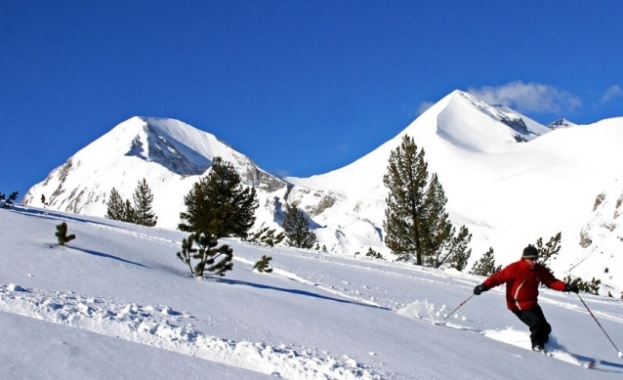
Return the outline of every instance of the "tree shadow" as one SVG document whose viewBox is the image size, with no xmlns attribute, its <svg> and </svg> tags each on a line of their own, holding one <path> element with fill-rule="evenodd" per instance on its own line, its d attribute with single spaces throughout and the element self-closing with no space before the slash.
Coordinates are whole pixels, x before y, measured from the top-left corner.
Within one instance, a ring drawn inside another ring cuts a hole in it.
<svg viewBox="0 0 623 380">
<path fill-rule="evenodd" d="M 217 278 L 216 281 L 222 283 L 233 285 L 239 285 L 248 286 L 261 289 L 267 289 L 316 298 L 320 299 L 361 306 L 390 311 L 391 309 L 385 307 L 363 303 L 351 300 L 342 299 L 323 295 L 320 294 L 302 290 L 277 287 L 263 284 L 249 282 L 245 281 Z"/>
<path fill-rule="evenodd" d="M 53 210 L 28 208 L 29 207 L 20 206 L 18 207 L 12 207 L 11 211 L 21 214 L 25 215 L 29 215 L 37 217 L 44 219 L 61 220 L 73 221 L 81 223 L 89 223 L 106 226 L 110 226 L 115 227 L 112 223 L 101 222 L 96 220 L 92 220 L 75 216 L 70 215 L 66 213 L 57 212 Z"/>
<path fill-rule="evenodd" d="M 116 260 L 121 262 L 138 266 L 149 269 L 152 269 L 147 266 L 140 263 L 135 262 L 128 260 L 112 255 L 99 252 L 91 250 L 80 248 L 70 246 L 67 248 L 69 248 L 89 254 L 95 256 L 111 259 Z"/>
</svg>

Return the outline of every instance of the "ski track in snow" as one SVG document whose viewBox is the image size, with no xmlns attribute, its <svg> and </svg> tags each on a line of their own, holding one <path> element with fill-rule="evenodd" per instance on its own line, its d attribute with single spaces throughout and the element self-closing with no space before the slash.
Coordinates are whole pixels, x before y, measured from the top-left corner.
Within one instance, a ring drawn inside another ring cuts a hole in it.
<svg viewBox="0 0 623 380">
<path fill-rule="evenodd" d="M 191 322 L 195 317 L 187 313 L 173 310 L 169 307 L 160 305 L 155 306 L 130 303 L 114 298 L 85 296 L 72 292 L 54 292 L 37 289 L 26 289 L 16 284 L 0 285 L 0 310 L 7 312 L 80 329 L 203 359 L 267 374 L 280 378 L 291 379 L 356 379 L 373 380 L 386 378 L 387 375 L 359 363 L 345 355 L 339 358 L 333 358 L 326 352 L 311 348 L 286 346 L 282 345 L 276 347 L 259 342 L 235 341 L 207 335 L 192 328 Z"/>
</svg>

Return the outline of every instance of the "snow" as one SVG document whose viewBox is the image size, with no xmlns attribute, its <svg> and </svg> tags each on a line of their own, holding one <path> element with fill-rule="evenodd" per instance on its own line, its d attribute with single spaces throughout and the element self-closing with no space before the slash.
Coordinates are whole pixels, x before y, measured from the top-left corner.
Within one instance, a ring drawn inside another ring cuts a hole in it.
<svg viewBox="0 0 623 380">
<path fill-rule="evenodd" d="M 483 278 L 451 270 L 438 270 L 397 263 L 281 247 L 272 248 L 234 240 L 224 240 L 234 248 L 235 266 L 225 277 L 194 279 L 175 255 L 185 234 L 178 231 L 137 226 L 109 220 L 17 205 L 0 211 L 3 249 L 0 258 L 0 363 L 0 379 L 114 379 L 203 378 L 226 379 L 516 379 L 534 378 L 589 379 L 619 379 L 623 373 L 623 362 L 576 295 L 543 289 L 539 301 L 553 327 L 552 348 L 573 354 L 559 360 L 529 351 L 527 328 L 505 307 L 503 286 L 472 297 L 472 290 Z M 580 294 L 617 346 L 623 346 L 623 300 Z M 64 221 L 77 237 L 65 246 L 57 246 L 54 227 Z M 262 255 L 272 256 L 273 273 L 257 273 L 251 267 Z M 597 360 L 596 368 L 588 370 L 574 363 L 575 358 Z M 467 300 L 452 316 L 447 314 Z"/>
</svg>

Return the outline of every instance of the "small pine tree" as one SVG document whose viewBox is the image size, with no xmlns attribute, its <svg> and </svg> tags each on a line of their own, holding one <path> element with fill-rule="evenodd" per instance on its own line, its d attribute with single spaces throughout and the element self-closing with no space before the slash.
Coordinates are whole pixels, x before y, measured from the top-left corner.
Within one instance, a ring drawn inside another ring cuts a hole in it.
<svg viewBox="0 0 623 380">
<path fill-rule="evenodd" d="M 472 235 L 467 228 L 463 225 L 460 229 L 458 235 L 451 237 L 450 245 L 448 250 L 450 253 L 450 267 L 455 269 L 459 271 L 463 271 L 466 266 L 471 255 L 471 248 L 469 248 L 469 244 L 471 241 Z"/>
<path fill-rule="evenodd" d="M 536 247 L 538 252 L 538 258 L 537 262 L 542 265 L 549 269 L 550 260 L 555 260 L 561 248 L 561 232 L 559 232 L 554 236 L 552 236 L 548 242 L 544 246 L 542 238 L 539 238 L 536 243 Z"/>
<path fill-rule="evenodd" d="M 182 250 L 177 253 L 178 258 L 188 265 L 192 275 L 198 277 L 203 277 L 205 272 L 207 271 L 219 276 L 224 276 L 226 272 L 233 269 L 233 250 L 227 245 L 223 245 L 217 248 L 218 242 L 216 236 L 203 233 L 191 233 L 187 238 L 182 240 Z M 197 264 L 192 265 L 192 259 L 198 260 Z M 193 247 L 196 244 L 198 248 Z"/>
<path fill-rule="evenodd" d="M 427 257 L 427 263 L 433 267 L 438 268 L 444 264 L 449 263 L 450 267 L 461 271 L 465 268 L 471 255 L 471 250 L 468 245 L 471 241 L 472 235 L 466 227 L 462 226 L 457 234 L 454 233 L 454 227 L 451 228 L 451 235 L 445 238 L 444 245 L 437 249 L 437 253 Z"/>
<path fill-rule="evenodd" d="M 7 199 L 6 196 L 6 195 L 1 192 L 0 193 L 0 201 L 3 200 L 5 200 L 4 204 L 3 202 L 4 207 L 8 208 L 11 205 L 17 200 L 19 192 L 15 191 L 11 193 Z"/>
<path fill-rule="evenodd" d="M 470 272 L 471 274 L 483 276 L 487 277 L 501 270 L 502 266 L 501 265 L 495 266 L 494 251 L 491 246 L 488 251 L 481 257 L 479 261 L 474 264 Z"/>
<path fill-rule="evenodd" d="M 366 254 L 366 257 L 369 257 L 375 259 L 384 260 L 384 257 L 378 252 L 369 247 L 369 248 Z"/>
<path fill-rule="evenodd" d="M 13 191 L 9 196 L 8 200 L 7 201 L 12 204 L 13 202 L 17 201 L 18 195 L 19 194 L 18 191 Z"/>
<path fill-rule="evenodd" d="M 149 186 L 145 178 L 138 182 L 138 183 L 133 196 L 135 215 L 134 214 L 136 224 L 147 226 L 155 226 L 157 222 L 157 218 L 152 210 L 153 195 Z"/>
<path fill-rule="evenodd" d="M 276 232 L 275 229 L 271 229 L 268 227 L 264 227 L 258 231 L 250 234 L 249 241 L 252 242 L 256 242 L 261 244 L 265 244 L 272 247 L 277 244 L 278 244 L 285 239 L 285 233 L 281 232 L 275 235 Z"/>
<path fill-rule="evenodd" d="M 63 245 L 63 246 L 70 241 L 76 238 L 75 234 L 67 235 L 68 229 L 68 225 L 64 222 L 56 226 L 57 231 L 55 235 L 57 238 L 59 245 Z"/>
<path fill-rule="evenodd" d="M 257 262 L 255 264 L 252 270 L 256 270 L 261 273 L 270 273 L 274 270 L 273 269 L 269 267 L 272 257 L 267 256 L 263 255 L 261 259 Z"/>
<path fill-rule="evenodd" d="M 284 228 L 284 232 L 287 239 L 287 245 L 300 248 L 312 248 L 316 240 L 315 234 L 309 230 L 309 222 L 305 213 L 296 207 L 286 204 L 286 211 L 282 227 Z"/>
<path fill-rule="evenodd" d="M 433 267 L 438 268 L 447 261 L 452 260 L 455 254 L 452 248 L 453 241 L 452 240 L 455 233 L 455 229 L 449 221 L 449 214 L 445 211 L 445 207 L 447 200 L 445 193 L 436 173 L 433 173 L 429 182 L 424 199 L 425 203 L 421 213 L 425 216 L 425 222 L 422 227 L 425 234 L 423 237 L 423 257 L 426 263 Z"/>
<path fill-rule="evenodd" d="M 113 187 L 110 193 L 107 205 L 107 212 L 105 216 L 106 218 L 114 220 L 123 220 L 124 216 L 124 202 L 119 192 Z"/>
<path fill-rule="evenodd" d="M 585 292 L 596 295 L 598 296 L 601 283 L 601 280 L 594 277 L 592 279 L 590 282 L 583 281 L 580 277 L 573 279 L 572 280 L 571 276 L 566 276 L 564 279 L 565 282 L 570 283 L 577 284 L 579 290 Z"/>
</svg>

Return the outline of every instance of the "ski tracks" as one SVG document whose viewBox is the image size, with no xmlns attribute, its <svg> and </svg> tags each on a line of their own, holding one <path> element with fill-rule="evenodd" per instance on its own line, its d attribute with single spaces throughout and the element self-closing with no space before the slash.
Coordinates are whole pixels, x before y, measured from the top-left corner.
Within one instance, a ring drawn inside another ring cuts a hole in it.
<svg viewBox="0 0 623 380">
<path fill-rule="evenodd" d="M 327 352 L 305 347 L 273 346 L 261 342 L 235 341 L 207 335 L 193 328 L 192 323 L 196 318 L 188 313 L 176 311 L 169 307 L 160 305 L 153 306 L 130 303 L 114 298 L 85 296 L 71 292 L 55 292 L 36 289 L 26 289 L 16 284 L 0 285 L 0 311 L 16 314 L 49 322 L 86 330 L 92 332 L 203 359 L 288 379 L 359 379 L 370 380 L 383 379 L 384 375 L 353 360 L 345 355 L 339 358 L 333 358 Z"/>
</svg>

